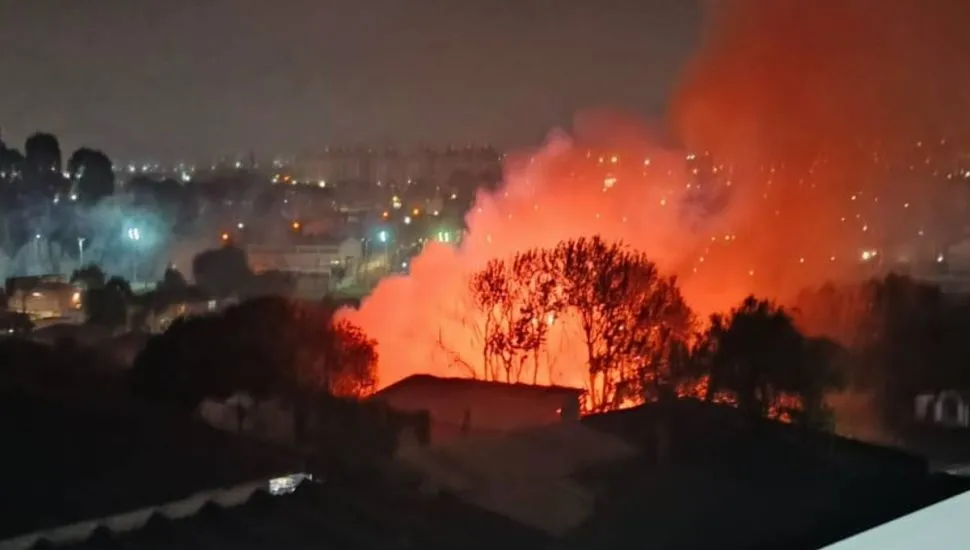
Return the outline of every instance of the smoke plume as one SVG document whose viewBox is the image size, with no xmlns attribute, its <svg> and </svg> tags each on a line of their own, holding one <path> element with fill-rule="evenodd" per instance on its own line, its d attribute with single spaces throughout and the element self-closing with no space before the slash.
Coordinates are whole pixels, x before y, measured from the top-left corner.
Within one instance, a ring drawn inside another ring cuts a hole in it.
<svg viewBox="0 0 970 550">
<path fill-rule="evenodd" d="M 555 131 L 540 149 L 512 156 L 505 168 L 505 185 L 496 193 L 481 193 L 467 219 L 468 232 L 459 248 L 433 243 L 412 263 L 411 274 L 384 280 L 358 310 L 343 312 L 379 342 L 381 385 L 418 372 L 459 376 L 476 367 L 477 344 L 468 306 L 467 277 L 492 259 L 582 236 L 597 235 L 623 241 L 646 252 L 665 272 L 676 274 L 692 307 L 701 314 L 728 308 L 748 292 L 780 299 L 827 279 L 865 276 L 882 267 L 936 257 L 961 226 L 964 183 L 958 157 L 968 142 L 970 34 L 961 29 L 970 5 L 960 1 L 856 0 L 739 0 L 712 2 L 706 37 L 671 104 L 670 119 L 683 147 L 660 147 L 633 117 L 600 112 L 578 116 L 569 132 Z M 585 355 L 565 331 L 549 343 L 556 353 L 546 382 L 581 384 Z"/>
</svg>

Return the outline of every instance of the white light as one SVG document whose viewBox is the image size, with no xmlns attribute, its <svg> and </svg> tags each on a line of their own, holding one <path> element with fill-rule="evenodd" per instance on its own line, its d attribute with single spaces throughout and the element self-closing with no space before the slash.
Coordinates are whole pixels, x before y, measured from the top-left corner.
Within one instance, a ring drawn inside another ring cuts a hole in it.
<svg viewBox="0 0 970 550">
<path fill-rule="evenodd" d="M 78 198 L 78 197 L 77 193 L 72 193 L 70 196 L 70 200 L 72 201 L 76 201 Z"/>
<path fill-rule="evenodd" d="M 411 217 L 409 216 L 405 216 L 403 220 L 403 221 L 405 225 L 409 225 L 411 222 Z"/>
<path fill-rule="evenodd" d="M 945 259 L 943 254 L 938 254 L 936 260 L 937 263 L 943 263 Z"/>
<path fill-rule="evenodd" d="M 403 261 L 401 265 L 402 269 L 406 269 L 408 267 L 408 263 Z"/>
<path fill-rule="evenodd" d="M 43 237 L 39 233 L 35 235 L 35 239 L 39 240 Z"/>
<path fill-rule="evenodd" d="M 312 476 L 308 474 L 298 473 L 269 480 L 268 485 L 268 490 L 270 495 L 277 496 L 287 494 L 294 492 L 301 483 L 306 480 L 313 480 Z"/>
<path fill-rule="evenodd" d="M 237 228 L 241 230 L 242 229 L 244 229 L 244 223 L 240 222 L 237 224 Z"/>
<path fill-rule="evenodd" d="M 383 243 L 387 242 L 388 238 L 388 236 L 387 231 L 383 230 L 381 230 L 378 234 L 378 240 Z"/>
</svg>

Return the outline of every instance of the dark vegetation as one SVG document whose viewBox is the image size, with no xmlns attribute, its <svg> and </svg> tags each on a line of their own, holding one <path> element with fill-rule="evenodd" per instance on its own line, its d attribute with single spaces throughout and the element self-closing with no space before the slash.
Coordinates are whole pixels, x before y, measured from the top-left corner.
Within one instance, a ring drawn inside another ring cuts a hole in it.
<svg viewBox="0 0 970 550">
<path fill-rule="evenodd" d="M 485 379 L 527 383 L 540 376 L 541 358 L 547 353 L 549 326 L 565 314 L 578 321 L 577 334 L 587 349 L 591 412 L 674 396 L 687 396 L 732 404 L 752 414 L 830 428 L 834 417 L 826 397 L 839 391 L 874 395 L 873 421 L 892 431 L 912 420 L 912 396 L 922 391 L 970 387 L 970 369 L 965 368 L 970 352 L 962 340 L 970 324 L 970 304 L 963 298 L 945 297 L 938 288 L 898 275 L 838 286 L 830 284 L 804 291 L 785 305 L 751 296 L 727 313 L 698 320 L 684 302 L 675 280 L 662 276 L 648 258 L 627 247 L 595 238 L 567 241 L 554 248 L 527 251 L 505 260 L 494 260 L 472 278 L 469 290 L 482 319 L 482 355 Z"/>
</svg>

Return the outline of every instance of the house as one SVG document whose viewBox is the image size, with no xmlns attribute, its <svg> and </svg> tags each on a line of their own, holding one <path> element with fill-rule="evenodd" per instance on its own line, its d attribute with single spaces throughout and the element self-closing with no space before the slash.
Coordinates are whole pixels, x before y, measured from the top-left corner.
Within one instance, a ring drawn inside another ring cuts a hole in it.
<svg viewBox="0 0 970 550">
<path fill-rule="evenodd" d="M 504 383 L 463 378 L 444 378 L 421 374 L 408 377 L 377 392 L 371 399 L 385 403 L 392 409 L 409 412 L 427 411 L 430 421 L 430 443 L 437 444 L 462 436 L 500 433 L 579 419 L 582 390 L 568 387 Z"/>
</svg>

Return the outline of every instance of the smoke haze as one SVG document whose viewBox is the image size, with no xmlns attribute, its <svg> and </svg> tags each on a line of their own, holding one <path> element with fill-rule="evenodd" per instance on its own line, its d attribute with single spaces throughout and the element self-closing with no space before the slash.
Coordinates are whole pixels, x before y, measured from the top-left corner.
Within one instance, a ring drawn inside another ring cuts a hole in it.
<svg viewBox="0 0 970 550">
<path fill-rule="evenodd" d="M 870 275 L 877 266 L 860 260 L 877 254 L 880 262 L 914 262 L 934 257 L 961 232 L 966 203 L 959 156 L 968 142 L 970 34 L 960 27 L 970 14 L 970 4 L 957 1 L 854 0 L 840 1 L 741 0 L 712 2 L 706 41 L 688 67 L 670 110 L 670 122 L 683 147 L 661 147 L 638 120 L 618 113 L 596 112 L 580 115 L 569 132 L 555 131 L 540 149 L 513 156 L 507 164 L 504 187 L 494 194 L 481 193 L 467 219 L 469 231 L 459 249 L 433 243 L 412 263 L 411 275 L 385 279 L 357 311 L 344 312 L 379 342 L 381 386 L 416 372 L 460 376 L 479 368 L 474 314 L 468 307 L 467 278 L 490 259 L 537 247 L 552 247 L 562 240 L 596 234 L 625 242 L 647 253 L 663 271 L 677 275 L 690 305 L 700 314 L 726 309 L 749 293 L 782 299 L 823 280 Z M 550 339 L 549 382 L 582 385 L 585 357 L 566 323 Z"/>
</svg>

